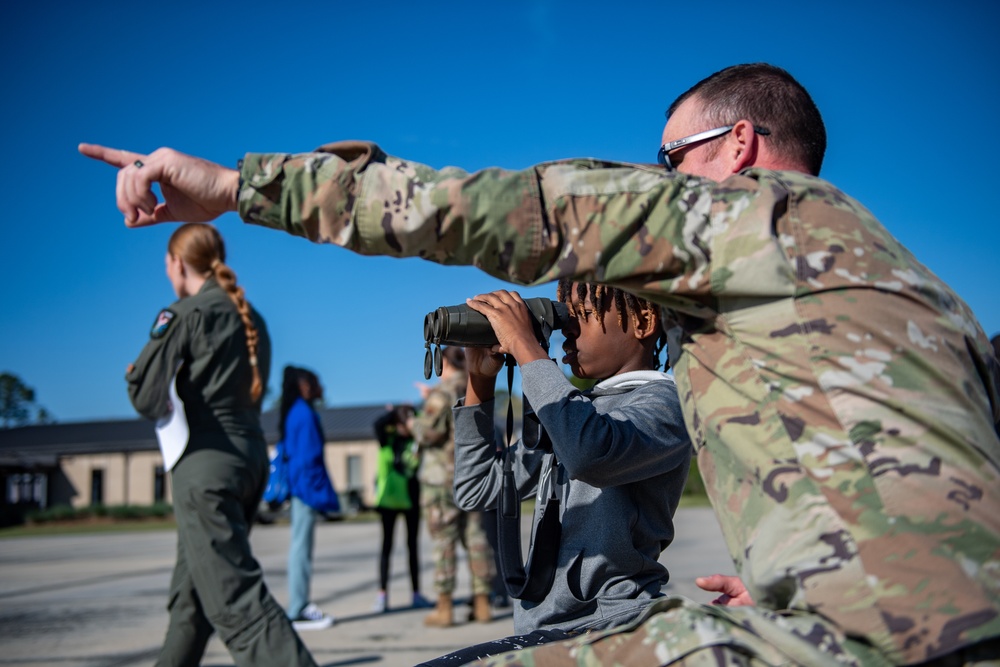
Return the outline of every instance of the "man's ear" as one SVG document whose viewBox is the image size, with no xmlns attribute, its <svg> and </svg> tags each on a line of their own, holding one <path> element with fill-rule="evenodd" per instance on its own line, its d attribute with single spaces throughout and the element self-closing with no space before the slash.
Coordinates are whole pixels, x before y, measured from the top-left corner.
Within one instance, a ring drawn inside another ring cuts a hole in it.
<svg viewBox="0 0 1000 667">
<path fill-rule="evenodd" d="M 656 335 L 658 331 L 659 317 L 657 310 L 654 308 L 645 307 L 640 309 L 633 319 L 633 331 L 636 338 L 642 340 L 650 337 Z"/>
<path fill-rule="evenodd" d="M 753 124 L 747 120 L 739 120 L 727 136 L 729 144 L 726 148 L 729 153 L 731 173 L 738 173 L 744 169 L 752 166 L 757 162 L 758 142 L 758 137 L 755 132 Z"/>
</svg>

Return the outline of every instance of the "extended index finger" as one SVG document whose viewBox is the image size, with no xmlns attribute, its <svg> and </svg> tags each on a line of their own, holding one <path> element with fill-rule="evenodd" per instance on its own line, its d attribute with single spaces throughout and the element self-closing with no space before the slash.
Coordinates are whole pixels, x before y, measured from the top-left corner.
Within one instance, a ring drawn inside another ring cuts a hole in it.
<svg viewBox="0 0 1000 667">
<path fill-rule="evenodd" d="M 703 576 L 695 578 L 696 585 L 697 585 L 704 590 L 714 592 L 724 592 L 725 580 L 723 576 L 718 574 L 714 574 L 712 575 Z"/>
<path fill-rule="evenodd" d="M 116 167 L 121 168 L 133 163 L 145 155 L 121 149 L 116 149 L 94 144 L 80 143 L 78 146 L 78 151 L 85 156 L 101 161 Z"/>
</svg>

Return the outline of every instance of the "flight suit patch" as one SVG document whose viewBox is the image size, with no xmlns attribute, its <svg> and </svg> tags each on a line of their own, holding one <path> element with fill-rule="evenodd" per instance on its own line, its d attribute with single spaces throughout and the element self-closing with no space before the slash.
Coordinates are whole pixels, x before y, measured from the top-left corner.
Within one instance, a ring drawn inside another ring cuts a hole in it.
<svg viewBox="0 0 1000 667">
<path fill-rule="evenodd" d="M 157 339 L 163 337 L 169 328 L 173 320 L 176 316 L 176 313 L 168 309 L 164 309 L 158 314 L 150 331 L 150 338 Z"/>
</svg>

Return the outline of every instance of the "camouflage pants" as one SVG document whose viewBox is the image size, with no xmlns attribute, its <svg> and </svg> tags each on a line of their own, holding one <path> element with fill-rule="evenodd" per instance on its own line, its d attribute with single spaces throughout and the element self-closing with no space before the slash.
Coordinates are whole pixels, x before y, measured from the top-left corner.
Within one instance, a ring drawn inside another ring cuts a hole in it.
<svg viewBox="0 0 1000 667">
<path fill-rule="evenodd" d="M 493 554 L 481 524 L 481 514 L 477 512 L 464 512 L 455 505 L 451 486 L 423 484 L 421 488 L 421 504 L 432 541 L 435 569 L 434 586 L 438 594 L 452 594 L 455 588 L 456 574 L 457 544 L 461 543 L 467 551 L 471 575 L 473 594 L 488 594 L 491 590 L 491 581 L 493 574 Z"/>
<path fill-rule="evenodd" d="M 815 667 L 837 666 L 880 667 L 892 664 L 878 653 L 849 641 L 817 616 L 772 613 L 755 607 L 726 608 L 699 604 L 682 597 L 670 597 L 656 601 L 637 621 L 609 630 L 594 632 L 570 640 L 503 654 L 479 663 L 486 666 L 561 667 L 641 667 L 667 665 L 682 665 L 686 667 L 762 667 L 804 665 Z"/>
</svg>

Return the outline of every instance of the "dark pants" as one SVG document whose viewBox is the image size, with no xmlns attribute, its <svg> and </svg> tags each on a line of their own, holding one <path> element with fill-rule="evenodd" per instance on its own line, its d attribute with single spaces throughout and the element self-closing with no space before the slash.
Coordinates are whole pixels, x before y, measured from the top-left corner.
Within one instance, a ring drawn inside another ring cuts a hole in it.
<svg viewBox="0 0 1000 667">
<path fill-rule="evenodd" d="M 186 452 L 172 471 L 174 509 L 178 532 L 177 560 L 172 579 L 168 607 L 170 618 L 166 638 L 156 665 L 166 667 L 195 666 L 199 664 L 213 629 L 218 632 L 238 666 L 277 665 L 316 667 L 312 657 L 294 631 L 283 610 L 272 597 L 265 586 L 261 568 L 251 553 L 249 533 L 266 480 L 268 465 L 264 443 L 255 441 L 224 440 L 212 446 L 200 446 Z"/>
<path fill-rule="evenodd" d="M 415 505 L 408 510 L 397 510 L 377 508 L 381 518 L 383 536 L 380 561 L 380 590 L 387 590 L 391 555 L 393 549 L 394 531 L 397 516 L 404 515 L 406 526 L 410 578 L 412 591 L 417 594 L 420 590 L 419 577 L 419 549 L 418 545 L 420 512 L 419 506 Z"/>
<path fill-rule="evenodd" d="M 509 637 L 464 648 L 454 652 L 420 664 L 416 667 L 456 667 L 472 663 L 479 659 L 490 657 L 528 647 L 539 646 L 549 643 L 569 639 L 575 636 L 567 632 L 559 630 L 537 630 L 528 634 Z"/>
</svg>

